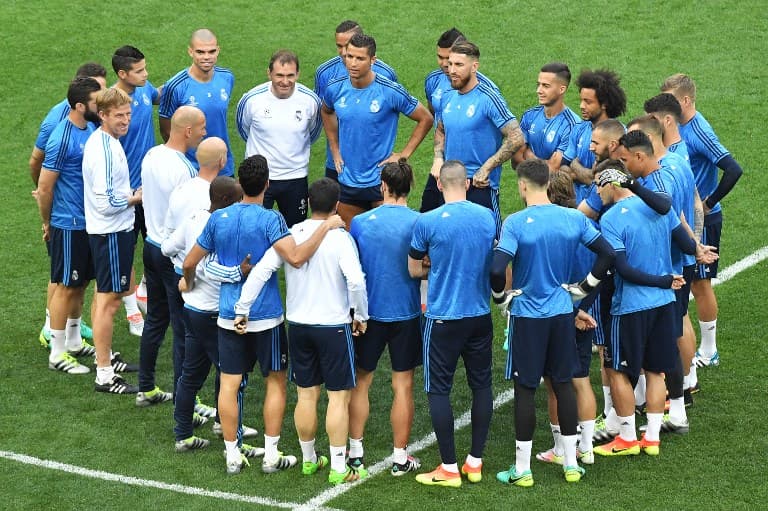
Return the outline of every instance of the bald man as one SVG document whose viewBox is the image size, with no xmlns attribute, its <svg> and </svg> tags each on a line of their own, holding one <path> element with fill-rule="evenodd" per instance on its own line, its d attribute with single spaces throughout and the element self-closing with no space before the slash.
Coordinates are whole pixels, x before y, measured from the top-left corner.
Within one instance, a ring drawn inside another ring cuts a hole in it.
<svg viewBox="0 0 768 511">
<path fill-rule="evenodd" d="M 234 172 L 227 128 L 227 111 L 234 84 L 234 77 L 231 70 L 215 66 L 220 50 L 217 39 L 213 32 L 205 28 L 194 31 L 191 36 L 188 49 L 188 53 L 192 60 L 192 65 L 176 74 L 164 85 L 159 110 L 159 122 L 161 134 L 164 140 L 169 140 L 174 113 L 183 105 L 195 106 L 204 112 L 208 123 L 209 135 L 221 138 L 227 146 L 227 163 L 220 173 L 224 175 L 233 176 Z M 196 169 L 200 167 L 193 147 L 185 153 Z"/>
<path fill-rule="evenodd" d="M 167 142 L 150 149 L 142 163 L 142 187 L 150 192 L 145 195 L 144 205 L 147 234 L 144 246 L 143 259 L 147 285 L 148 311 L 140 344 L 139 389 L 136 400 L 137 406 L 147 406 L 168 401 L 172 398 L 172 393 L 161 390 L 155 383 L 155 368 L 158 352 L 169 324 L 173 331 L 174 386 L 180 376 L 184 350 L 184 329 L 182 317 L 183 302 L 178 287 L 179 278 L 170 259 L 162 254 L 161 245 L 168 235 L 165 225 L 171 194 L 174 189 L 197 176 L 199 172 L 184 154 L 197 149 L 206 134 L 206 118 L 201 110 L 192 106 L 181 106 L 174 113 L 170 121 L 170 130 Z"/>
</svg>

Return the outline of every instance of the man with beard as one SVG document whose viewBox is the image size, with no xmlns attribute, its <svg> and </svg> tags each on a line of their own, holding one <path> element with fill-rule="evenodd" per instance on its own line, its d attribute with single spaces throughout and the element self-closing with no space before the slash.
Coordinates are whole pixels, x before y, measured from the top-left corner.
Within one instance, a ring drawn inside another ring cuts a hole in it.
<svg viewBox="0 0 768 511">
<path fill-rule="evenodd" d="M 517 153 L 512 161 L 516 165 L 524 160 L 536 157 L 547 161 L 550 171 L 554 172 L 559 169 L 563 154 L 567 148 L 571 131 L 580 121 L 579 117 L 564 103 L 564 98 L 570 83 L 571 73 L 567 65 L 559 62 L 551 62 L 542 67 L 538 76 L 536 93 L 540 104 L 526 111 L 521 118 L 520 126 L 526 141 L 526 146 Z"/>
<path fill-rule="evenodd" d="M 220 174 L 234 176 L 234 160 L 231 152 L 227 127 L 227 110 L 234 83 L 234 76 L 230 70 L 215 65 L 220 51 L 216 36 L 211 30 L 203 28 L 195 31 L 190 38 L 188 53 L 192 60 L 192 66 L 181 71 L 167 81 L 163 88 L 159 111 L 159 124 L 162 137 L 167 141 L 170 135 L 172 115 L 182 105 L 197 106 L 205 115 L 208 135 L 220 137 L 228 145 L 227 164 Z M 196 168 L 195 148 L 190 148 L 186 155 Z"/>
<path fill-rule="evenodd" d="M 465 164 L 470 185 L 466 195 L 467 200 L 485 206 L 493 212 L 496 222 L 497 238 L 500 232 L 501 222 L 498 199 L 501 168 L 502 163 L 509 160 L 524 144 L 524 138 L 515 116 L 511 113 L 499 91 L 479 81 L 477 74 L 479 65 L 480 51 L 476 45 L 468 41 L 459 41 L 452 46 L 449 58 L 449 71 L 452 89 L 442 98 L 442 108 L 436 130 L 433 162 L 431 174 L 437 178 L 444 161 L 457 160 Z"/>
<path fill-rule="evenodd" d="M 95 128 L 92 122 L 100 122 L 96 110 L 96 97 L 102 88 L 94 78 L 77 78 L 69 85 L 67 97 L 70 108 L 69 114 L 53 131 L 48 139 L 37 189 L 38 203 L 43 225 L 43 240 L 50 243 L 51 266 L 50 281 L 57 285 L 49 304 L 50 316 L 50 341 L 49 368 L 71 374 L 84 374 L 89 372 L 88 368 L 78 363 L 75 356 L 93 355 L 93 348 L 82 339 L 80 331 L 81 315 L 85 289 L 93 275 L 93 268 L 87 234 L 85 230 L 84 192 L 82 171 L 83 147 Z"/>
</svg>

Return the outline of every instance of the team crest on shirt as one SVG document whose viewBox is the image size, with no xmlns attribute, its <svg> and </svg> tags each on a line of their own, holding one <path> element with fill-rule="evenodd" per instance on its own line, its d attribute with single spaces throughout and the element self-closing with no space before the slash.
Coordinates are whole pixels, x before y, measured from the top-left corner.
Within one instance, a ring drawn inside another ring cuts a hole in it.
<svg viewBox="0 0 768 511">
<path fill-rule="evenodd" d="M 298 122 L 301 122 L 303 118 L 303 114 L 301 110 L 296 110 L 295 113 L 295 117 Z"/>
<path fill-rule="evenodd" d="M 442 89 L 436 89 L 433 94 L 433 97 L 434 99 L 439 101 L 442 97 L 443 93 Z"/>
<path fill-rule="evenodd" d="M 549 143 L 553 142 L 556 135 L 556 131 L 554 130 L 550 130 L 547 134 L 546 138 Z"/>
<path fill-rule="evenodd" d="M 475 112 L 475 106 L 476 105 L 472 104 L 467 108 L 466 115 L 468 117 L 473 117 L 473 116 Z"/>
<path fill-rule="evenodd" d="M 187 104 L 191 106 L 198 106 L 198 102 L 196 100 L 195 96 L 190 96 L 189 100 L 188 100 Z"/>
<path fill-rule="evenodd" d="M 222 101 L 227 101 L 229 98 L 229 96 L 227 92 L 223 87 L 221 90 L 220 88 L 220 97 Z"/>
<path fill-rule="evenodd" d="M 370 109 L 370 112 L 375 113 L 379 112 L 380 108 L 380 104 L 379 104 L 378 100 L 375 99 L 371 101 L 369 109 Z"/>
<path fill-rule="evenodd" d="M 71 280 L 74 281 L 78 281 L 79 279 L 79 273 L 76 271 L 78 270 L 73 270 L 71 276 Z"/>
<path fill-rule="evenodd" d="M 143 94 L 142 97 L 142 102 L 146 105 L 148 106 L 151 105 L 151 102 L 149 98 L 146 94 Z"/>
</svg>

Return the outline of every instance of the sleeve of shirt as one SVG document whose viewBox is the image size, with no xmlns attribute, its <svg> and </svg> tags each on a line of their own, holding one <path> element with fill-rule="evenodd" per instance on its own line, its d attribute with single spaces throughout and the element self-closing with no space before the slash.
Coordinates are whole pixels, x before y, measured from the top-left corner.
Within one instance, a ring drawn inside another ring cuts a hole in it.
<svg viewBox="0 0 768 511">
<path fill-rule="evenodd" d="M 394 89 L 393 100 L 395 105 L 395 109 L 405 115 L 410 115 L 415 110 L 418 105 L 418 101 L 414 96 L 410 95 L 406 89 L 402 85 L 398 84 Z"/>
<path fill-rule="evenodd" d="M 427 237 L 427 226 L 421 217 L 414 226 L 411 243 L 411 250 L 422 253 L 427 253 L 428 251 L 429 243 Z"/>
<path fill-rule="evenodd" d="M 160 118 L 165 118 L 170 119 L 178 106 L 176 97 L 177 93 L 177 88 L 175 84 L 171 86 L 172 80 L 171 78 L 163 87 L 163 92 L 158 110 L 158 114 Z"/>
<path fill-rule="evenodd" d="M 716 134 L 711 129 L 707 130 L 701 129 L 700 125 L 697 124 L 693 126 L 693 130 L 696 136 L 696 151 L 703 155 L 708 160 L 715 164 L 716 164 L 724 157 L 730 154 L 730 153 L 720 142 Z"/>
<path fill-rule="evenodd" d="M 311 118 L 309 123 L 310 129 L 310 144 L 314 143 L 319 137 L 323 129 L 322 120 L 320 113 L 321 103 L 319 96 L 313 94 L 312 97 L 314 101 L 313 106 L 313 114 Z"/>
<path fill-rule="evenodd" d="M 323 67 L 322 66 L 316 70 L 314 80 L 314 91 L 317 95 L 322 97 L 327 85 L 324 74 L 322 71 Z"/>
<path fill-rule="evenodd" d="M 560 137 L 556 151 L 559 151 L 564 154 L 568 148 L 570 141 L 570 136 L 576 124 L 574 123 L 565 123 L 562 131 L 559 135 Z"/>
<path fill-rule="evenodd" d="M 158 90 L 151 82 L 147 81 L 146 84 L 148 86 L 150 93 L 150 99 L 153 104 L 156 102 L 159 96 L 159 92 Z"/>
<path fill-rule="evenodd" d="M 245 93 L 238 103 L 236 113 L 236 122 L 238 133 L 245 142 L 248 138 L 250 125 L 252 121 L 252 114 L 249 107 L 249 94 Z"/>
<path fill-rule="evenodd" d="M 615 251 L 626 251 L 626 249 L 621 233 L 609 218 L 604 217 L 600 224 L 603 237 L 611 244 Z"/>
<path fill-rule="evenodd" d="M 186 228 L 189 222 L 188 222 L 179 228 L 173 231 L 161 244 L 161 250 L 164 256 L 168 257 L 172 257 L 178 254 L 184 250 L 185 246 L 186 232 Z"/>
<path fill-rule="evenodd" d="M 267 235 L 271 246 L 272 245 L 281 239 L 291 234 L 283 217 L 281 214 L 274 212 L 272 220 L 268 228 Z"/>
<path fill-rule="evenodd" d="M 51 171 L 58 172 L 62 169 L 60 169 L 61 158 L 65 156 L 66 150 L 61 137 L 52 137 L 53 132 L 51 132 L 43 149 L 45 153 L 45 158 L 41 167 Z"/>
<path fill-rule="evenodd" d="M 503 252 L 514 258 L 518 247 L 518 241 L 514 233 L 514 229 L 512 225 L 512 215 L 503 222 L 499 243 L 494 249 Z"/>
<path fill-rule="evenodd" d="M 284 262 L 273 248 L 269 248 L 265 253 L 261 260 L 252 268 L 242 288 L 240 297 L 235 305 L 235 315 L 247 315 L 263 288 L 274 272 L 278 270 Z"/>
<path fill-rule="evenodd" d="M 487 108 L 489 117 L 495 126 L 500 129 L 505 125 L 516 118 L 509 109 L 505 100 L 501 94 L 491 89 L 487 86 L 481 85 L 488 93 L 487 100 Z"/>
<path fill-rule="evenodd" d="M 216 215 L 211 215 L 202 231 L 198 237 L 196 243 L 205 250 L 210 253 L 215 252 L 215 244 L 214 239 Z"/>
<path fill-rule="evenodd" d="M 36 140 L 35 145 L 36 148 L 42 151 L 45 151 L 49 138 L 51 134 L 55 128 L 57 124 L 50 121 L 47 116 L 41 123 Z"/>
<path fill-rule="evenodd" d="M 601 234 L 596 228 L 593 224 L 591 220 L 583 214 L 579 213 L 580 220 L 578 221 L 582 222 L 582 230 L 581 241 L 583 245 L 588 246 L 592 244 Z"/>
<path fill-rule="evenodd" d="M 580 132 L 582 130 L 572 128 L 565 145 L 566 148 L 563 154 L 563 159 L 569 163 L 576 159 L 577 155 L 577 148 L 579 140 Z M 595 210 L 599 212 L 599 209 Z"/>
<path fill-rule="evenodd" d="M 334 105 L 336 93 L 335 92 L 336 87 L 330 86 L 326 86 L 322 94 L 321 98 L 324 105 L 331 110 L 335 110 Z"/>
<path fill-rule="evenodd" d="M 527 145 L 529 143 L 528 134 L 528 130 L 530 127 L 530 111 L 526 111 L 522 116 L 520 122 L 520 127 Z"/>
<path fill-rule="evenodd" d="M 359 321 L 368 321 L 368 304 L 365 277 L 360 264 L 358 252 L 350 235 L 342 232 L 343 236 L 339 236 L 340 240 L 338 245 L 340 253 L 339 266 L 346 280 L 350 307 L 355 310 L 354 315 L 355 319 Z"/>
<path fill-rule="evenodd" d="M 242 275 L 239 265 L 233 266 L 229 266 L 223 265 L 219 262 L 217 257 L 207 257 L 204 261 L 203 270 L 206 277 L 213 281 L 221 283 L 234 283 L 242 281 Z M 216 254 L 208 254 L 212 256 Z"/>
<path fill-rule="evenodd" d="M 598 192 L 597 187 L 591 185 L 588 193 L 584 200 L 589 208 L 598 213 L 602 210 L 603 206 L 604 206 Z"/>
</svg>

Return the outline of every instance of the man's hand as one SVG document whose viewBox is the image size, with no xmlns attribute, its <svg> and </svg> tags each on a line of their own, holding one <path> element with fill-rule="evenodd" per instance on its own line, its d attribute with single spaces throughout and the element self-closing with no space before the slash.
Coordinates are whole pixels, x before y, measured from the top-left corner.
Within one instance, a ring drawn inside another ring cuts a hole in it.
<svg viewBox="0 0 768 511">
<path fill-rule="evenodd" d="M 182 276 L 179 281 L 178 284 L 178 290 L 182 293 L 187 292 L 188 290 L 186 279 Z"/>
<path fill-rule="evenodd" d="M 250 272 L 253 266 L 250 261 L 251 255 L 252 254 L 247 254 L 243 260 L 240 264 L 240 271 L 243 278 L 247 276 Z"/>
<path fill-rule="evenodd" d="M 433 177 L 437 180 L 439 177 L 440 171 L 445 161 L 441 158 L 435 158 L 433 161 L 432 168 L 431 166 L 430 173 L 432 177 Z"/>
<path fill-rule="evenodd" d="M 597 183 L 599 187 L 610 185 L 623 188 L 630 188 L 634 183 L 634 181 L 631 177 L 617 169 L 609 168 L 603 171 L 599 174 Z"/>
<path fill-rule="evenodd" d="M 327 224 L 329 230 L 333 229 L 342 228 L 346 226 L 346 225 L 338 213 L 330 216 L 323 222 Z"/>
<path fill-rule="evenodd" d="M 583 331 L 595 329 L 597 325 L 596 320 L 587 312 L 582 310 L 578 310 L 575 319 L 575 326 L 577 330 Z"/>
<path fill-rule="evenodd" d="M 378 167 L 382 167 L 387 164 L 390 163 L 397 163 L 402 157 L 403 159 L 402 153 L 397 152 L 393 152 L 388 158 L 382 161 L 378 164 Z"/>
<path fill-rule="evenodd" d="M 679 290 L 680 289 L 684 286 L 686 282 L 682 275 L 673 275 L 673 281 L 672 279 L 671 289 L 675 290 Z"/>
<path fill-rule="evenodd" d="M 708 196 L 701 200 L 703 209 L 704 215 L 706 215 L 710 213 L 712 208 L 709 207 L 707 203 Z"/>
<path fill-rule="evenodd" d="M 490 184 L 488 179 L 490 171 L 481 166 L 475 173 L 472 178 L 472 184 L 477 188 L 487 188 Z"/>
<path fill-rule="evenodd" d="M 247 332 L 248 316 L 242 315 L 237 315 L 234 321 L 234 326 L 235 330 L 238 334 L 243 335 Z"/>
<path fill-rule="evenodd" d="M 697 243 L 695 256 L 696 258 L 696 262 L 700 264 L 710 264 L 714 262 L 719 259 L 719 255 L 717 252 L 717 247 Z"/>
<path fill-rule="evenodd" d="M 502 296 L 492 296 L 494 302 L 502 313 L 506 315 L 509 311 L 510 304 L 514 298 L 522 294 L 522 289 L 512 289 L 503 292 Z"/>
<path fill-rule="evenodd" d="M 340 155 L 338 156 L 334 156 L 333 158 L 335 167 L 337 174 L 341 174 L 343 172 L 344 162 Z"/>
<path fill-rule="evenodd" d="M 365 321 L 353 320 L 352 327 L 352 336 L 360 336 L 366 333 L 367 327 L 367 322 Z"/>
<path fill-rule="evenodd" d="M 143 197 L 143 192 L 141 187 L 137 188 L 139 189 L 134 190 L 132 195 L 128 198 L 128 205 L 130 206 L 142 203 Z"/>
<path fill-rule="evenodd" d="M 46 242 L 50 241 L 50 228 L 49 224 L 45 224 L 42 224 L 42 239 L 45 243 Z"/>
</svg>

